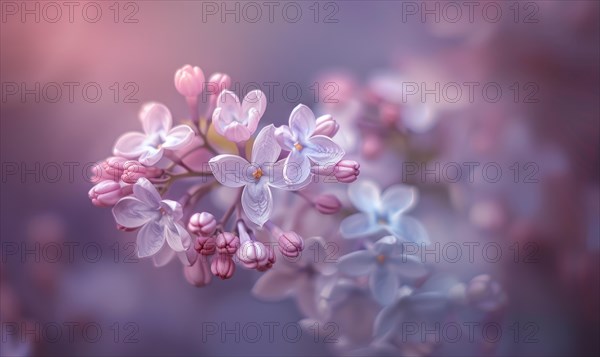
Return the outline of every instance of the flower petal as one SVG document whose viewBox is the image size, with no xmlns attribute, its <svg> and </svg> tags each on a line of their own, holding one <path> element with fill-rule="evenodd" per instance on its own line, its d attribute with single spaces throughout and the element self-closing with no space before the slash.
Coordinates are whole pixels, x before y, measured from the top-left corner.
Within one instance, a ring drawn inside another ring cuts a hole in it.
<svg viewBox="0 0 600 357">
<path fill-rule="evenodd" d="M 148 206 L 156 210 L 160 208 L 161 199 L 160 195 L 156 189 L 148 179 L 143 177 L 138 179 L 136 183 L 133 187 L 133 192 L 135 197 L 143 202 Z"/>
<path fill-rule="evenodd" d="M 416 243 L 429 244 L 430 241 L 427 232 L 423 226 L 418 220 L 411 217 L 399 214 L 392 218 L 392 221 L 390 225 L 386 227 L 390 233 L 394 234 L 398 238 Z"/>
<path fill-rule="evenodd" d="M 291 185 L 296 185 L 303 182 L 310 176 L 311 172 L 311 164 L 309 159 L 301 152 L 296 150 L 292 150 L 286 159 L 283 168 L 283 176 L 286 184 Z"/>
<path fill-rule="evenodd" d="M 163 245 L 161 249 L 154 255 L 152 257 L 153 262 L 155 267 L 160 267 L 164 266 L 170 262 L 175 255 L 175 252 L 167 245 Z"/>
<path fill-rule="evenodd" d="M 123 198 L 116 203 L 112 210 L 115 220 L 118 224 L 127 228 L 136 228 L 143 225 L 157 217 L 157 212 L 151 207 L 137 198 L 129 196 Z"/>
<path fill-rule="evenodd" d="M 242 203 L 242 207 L 245 213 L 252 222 L 260 226 L 261 226 L 270 218 L 273 207 L 273 201 L 271 192 L 268 185 L 259 183 L 257 184 L 249 184 L 244 187 L 241 199 Z"/>
<path fill-rule="evenodd" d="M 223 90 L 220 94 L 217 100 L 217 108 L 220 108 L 219 116 L 216 119 L 226 125 L 234 121 L 238 121 L 241 122 L 243 116 L 241 104 L 239 99 L 236 94 L 228 90 Z"/>
<path fill-rule="evenodd" d="M 305 155 L 309 157 L 314 162 L 320 166 L 325 166 L 325 167 L 337 164 L 342 159 L 345 154 L 344 150 L 329 137 L 321 135 L 316 135 L 309 139 L 307 146 L 303 150 Z"/>
<path fill-rule="evenodd" d="M 395 272 L 400 276 L 405 278 L 412 279 L 420 278 L 424 276 L 429 272 L 426 265 L 422 263 L 420 259 L 412 255 L 405 255 L 394 256 L 387 258 L 388 266 Z"/>
<path fill-rule="evenodd" d="M 231 123 L 226 125 L 223 130 L 223 136 L 229 140 L 235 142 L 243 142 L 249 140 L 252 134 L 246 126 L 240 123 L 236 122 Z"/>
<path fill-rule="evenodd" d="M 178 150 L 183 148 L 189 144 L 193 139 L 195 134 L 191 127 L 187 125 L 178 125 L 169 131 L 162 146 L 166 149 L 173 150 Z"/>
<path fill-rule="evenodd" d="M 146 151 L 146 146 L 144 142 L 146 138 L 144 134 L 137 132 L 127 132 L 119 137 L 116 142 L 114 146 L 113 153 L 115 156 L 119 156 L 124 157 L 130 159 L 137 159 L 140 155 Z"/>
<path fill-rule="evenodd" d="M 267 100 L 266 96 L 262 91 L 258 90 L 253 90 L 246 95 L 242 103 L 242 113 L 249 119 L 248 124 L 250 130 L 253 126 L 255 131 L 258 122 L 265 112 L 267 104 Z M 256 111 L 255 115 L 255 123 L 250 123 L 250 111 Z"/>
<path fill-rule="evenodd" d="M 386 257 L 390 255 L 395 252 L 398 247 L 398 239 L 393 236 L 385 236 L 374 243 L 373 252 L 378 255 L 381 254 L 385 255 Z"/>
<path fill-rule="evenodd" d="M 267 164 L 274 164 L 280 155 L 281 149 L 274 136 L 275 128 L 272 124 L 262 129 L 258 135 L 253 145 L 252 154 L 252 162 L 260 165 Z"/>
<path fill-rule="evenodd" d="M 393 300 L 396 293 L 399 287 L 399 283 L 397 278 L 390 269 L 381 268 L 374 271 L 369 278 L 369 285 L 375 299 L 378 302 L 382 305 L 386 305 L 390 304 Z"/>
<path fill-rule="evenodd" d="M 266 272 L 257 280 L 252 289 L 252 294 L 260 300 L 273 301 L 277 301 L 282 300 L 291 294 L 295 288 L 297 274 L 295 274 L 290 270 L 284 267 L 282 268 L 278 266 L 277 269 L 272 269 Z"/>
<path fill-rule="evenodd" d="M 303 139 L 311 137 L 315 130 L 316 124 L 316 120 L 314 115 L 311 109 L 305 105 L 300 104 L 295 107 L 290 115 L 289 124 L 291 131 L 298 136 L 298 139 Z"/>
<path fill-rule="evenodd" d="M 374 182 L 367 180 L 360 180 L 349 186 L 348 193 L 349 198 L 353 205 L 360 211 L 370 213 L 377 212 L 380 204 L 380 189 Z"/>
<path fill-rule="evenodd" d="M 381 228 L 377 225 L 373 224 L 372 220 L 367 214 L 363 213 L 356 213 L 346 218 L 341 222 L 340 227 L 340 232 L 343 237 L 347 239 L 352 239 L 367 236 L 376 232 Z"/>
<path fill-rule="evenodd" d="M 411 208 L 417 202 L 417 190 L 413 187 L 401 184 L 392 186 L 385 190 L 381 198 L 382 206 L 385 212 L 389 214 L 390 216 L 394 214 L 404 212 Z"/>
<path fill-rule="evenodd" d="M 375 318 L 374 327 L 374 331 L 373 333 L 374 337 L 381 337 L 390 331 L 394 328 L 397 322 L 401 322 L 404 314 L 403 312 L 405 305 L 403 301 L 400 301 L 393 304 L 391 304 L 383 308 Z"/>
<path fill-rule="evenodd" d="M 164 151 L 163 147 L 156 148 L 151 146 L 146 146 L 144 151 L 139 158 L 138 161 L 144 165 L 148 166 L 152 166 L 156 164 L 162 158 Z"/>
<path fill-rule="evenodd" d="M 289 127 L 285 125 L 277 127 L 274 134 L 278 143 L 281 147 L 281 148 L 291 152 L 294 148 L 296 141 Z"/>
<path fill-rule="evenodd" d="M 183 240 L 190 241 L 189 233 L 182 227 L 176 223 L 171 222 L 164 225 L 165 227 L 164 231 L 166 240 L 169 246 L 176 252 L 184 252 L 186 249 L 183 244 Z"/>
<path fill-rule="evenodd" d="M 171 114 L 169 110 L 165 105 L 158 103 L 151 103 L 144 107 L 140 114 L 143 127 L 145 133 L 149 135 L 157 133 L 167 133 L 171 129 L 172 123 L 172 118 Z"/>
<path fill-rule="evenodd" d="M 157 253 L 163 246 L 165 242 L 165 231 L 163 226 L 157 221 L 154 220 L 149 222 L 142 227 L 138 233 L 137 237 L 137 241 L 138 257 L 141 258 L 152 256 Z"/>
<path fill-rule="evenodd" d="M 254 181 L 252 177 L 252 180 L 247 174 L 248 169 L 253 166 L 240 156 L 226 154 L 222 155 L 219 155 L 211 159 L 209 163 L 212 172 L 216 179 L 222 184 L 229 187 L 240 187 Z"/>
<path fill-rule="evenodd" d="M 356 251 L 343 256 L 339 260 L 337 264 L 339 271 L 347 275 L 352 276 L 360 276 L 365 275 L 375 268 L 376 259 L 373 253 L 367 250 L 363 250 L 359 251 Z"/>
<path fill-rule="evenodd" d="M 266 172 L 268 172 L 269 178 L 268 184 L 272 186 L 282 190 L 295 191 L 300 190 L 307 186 L 311 183 L 312 174 L 307 175 L 304 181 L 294 182 L 287 182 L 284 177 L 284 170 L 286 158 L 282 160 L 280 160 L 272 166 L 266 166 Z"/>
</svg>

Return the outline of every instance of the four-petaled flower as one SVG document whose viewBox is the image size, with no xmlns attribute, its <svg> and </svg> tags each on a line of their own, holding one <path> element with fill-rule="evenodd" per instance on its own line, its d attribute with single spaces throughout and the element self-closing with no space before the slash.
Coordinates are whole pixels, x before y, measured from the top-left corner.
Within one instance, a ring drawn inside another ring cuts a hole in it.
<svg viewBox="0 0 600 357">
<path fill-rule="evenodd" d="M 274 133 L 275 129 L 273 125 L 269 125 L 260 131 L 253 145 L 251 163 L 239 156 L 227 154 L 216 156 L 209 161 L 212 172 L 216 179 L 222 184 L 229 187 L 244 187 L 241 198 L 242 208 L 249 219 L 261 227 L 270 217 L 273 209 L 273 200 L 270 187 L 288 190 L 298 190 L 309 184 L 310 180 L 288 184 L 283 178 L 283 161 L 277 162 L 281 149 L 275 140 Z"/>
<path fill-rule="evenodd" d="M 185 228 L 178 222 L 183 216 L 181 204 L 171 200 L 163 200 L 153 185 L 145 178 L 140 178 L 133 187 L 133 195 L 122 198 L 113 208 L 113 215 L 118 224 L 127 228 L 136 228 L 141 227 L 137 236 L 137 244 L 138 254 L 140 258 L 152 256 L 160 251 L 166 241 L 171 249 L 176 252 L 182 252 L 188 249 L 191 244 L 191 237 Z"/>
<path fill-rule="evenodd" d="M 373 181 L 362 181 L 350 186 L 348 190 L 349 199 L 360 212 L 349 216 L 341 222 L 340 231 L 345 238 L 351 239 L 369 236 L 383 229 L 401 239 L 418 243 L 428 243 L 429 239 L 425 230 L 421 223 L 417 220 L 403 214 L 414 205 L 417 199 L 417 192 L 414 188 L 404 185 L 396 185 L 389 187 L 382 195 L 378 186 Z"/>
<path fill-rule="evenodd" d="M 144 106 L 140 112 L 140 119 L 142 122 L 144 133 L 134 132 L 129 132 L 122 135 L 117 141 L 114 147 L 114 155 L 124 157 L 130 159 L 136 159 L 143 165 L 151 166 L 157 163 L 162 157 L 165 150 L 178 150 L 183 148 L 191 142 L 194 137 L 194 131 L 187 125 L 179 125 L 172 128 L 172 117 L 170 112 L 166 106 L 158 103 L 149 103 Z"/>
<path fill-rule="evenodd" d="M 310 175 L 311 169 L 311 162 L 322 167 L 332 166 L 341 160 L 344 155 L 343 149 L 330 138 L 324 135 L 314 135 L 316 127 L 316 120 L 312 110 L 302 104 L 298 104 L 294 109 L 290 115 L 289 122 L 289 126 L 282 126 L 277 129 L 275 135 L 280 146 L 284 149 L 290 151 L 288 156 L 285 161 L 284 177 L 287 182 L 299 182 L 304 180 Z M 289 173 L 294 173 L 293 178 Z"/>
<path fill-rule="evenodd" d="M 256 130 L 260 119 L 265 111 L 267 103 L 266 98 L 263 92 L 259 90 L 254 90 L 247 94 L 241 104 L 236 94 L 225 89 L 219 96 L 217 102 L 217 106 L 213 113 L 212 119 L 216 130 L 219 134 L 234 142 L 242 142 L 247 141 Z"/>
<path fill-rule="evenodd" d="M 398 245 L 397 238 L 393 236 L 386 236 L 377 241 L 370 249 L 353 252 L 341 257 L 338 262 L 338 268 L 340 272 L 350 276 L 358 276 L 369 275 L 369 287 L 375 299 L 382 305 L 386 305 L 392 302 L 396 294 L 399 287 L 399 277 L 410 279 L 424 276 L 427 272 L 426 266 L 419 261 L 419 259 L 411 255 L 398 254 Z"/>
</svg>

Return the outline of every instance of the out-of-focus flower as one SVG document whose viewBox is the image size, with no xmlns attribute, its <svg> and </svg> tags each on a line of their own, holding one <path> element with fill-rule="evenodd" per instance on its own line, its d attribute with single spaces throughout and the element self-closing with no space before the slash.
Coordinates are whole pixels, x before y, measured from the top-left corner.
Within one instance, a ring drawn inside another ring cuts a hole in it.
<svg viewBox="0 0 600 357">
<path fill-rule="evenodd" d="M 136 183 L 138 179 L 142 177 L 149 178 L 154 178 L 158 177 L 162 175 L 164 171 L 161 169 L 154 167 L 149 167 L 145 166 L 138 162 L 133 160 L 129 160 L 124 163 L 123 166 L 124 171 L 122 173 L 121 180 L 127 183 L 132 184 Z"/>
<path fill-rule="evenodd" d="M 229 187 L 244 187 L 241 198 L 243 210 L 250 220 L 261 227 L 270 217 L 273 209 L 273 200 L 270 187 L 288 190 L 299 190 L 310 183 L 310 177 L 301 182 L 297 181 L 293 184 L 287 184 L 283 178 L 283 164 L 276 162 L 281 150 L 274 137 L 275 128 L 271 124 L 260 131 L 254 143 L 252 153 L 251 163 L 236 155 L 219 155 L 211 159 L 209 163 L 214 176 L 222 184 Z"/>
<path fill-rule="evenodd" d="M 232 258 L 229 254 L 218 254 L 212 259 L 211 266 L 211 272 L 216 276 L 224 280 L 232 277 L 235 271 L 235 264 Z"/>
<path fill-rule="evenodd" d="M 218 234 L 216 239 L 216 243 L 217 251 L 221 254 L 228 254 L 232 255 L 237 251 L 240 245 L 240 242 L 238 237 L 232 233 L 228 232 L 223 232 Z"/>
<path fill-rule="evenodd" d="M 199 257 L 192 266 L 184 266 L 183 269 L 184 275 L 187 281 L 192 285 L 197 287 L 201 287 L 207 285 L 211 280 L 211 272 L 209 268 L 208 263 L 206 258 Z"/>
<path fill-rule="evenodd" d="M 215 217 L 211 213 L 207 212 L 202 212 L 200 213 L 194 213 L 190 218 L 188 224 L 188 228 L 190 232 L 200 235 L 211 236 L 215 231 L 217 224 Z"/>
<path fill-rule="evenodd" d="M 339 212 L 342 206 L 340 201 L 335 195 L 329 194 L 323 194 L 316 197 L 313 202 L 314 202 L 315 207 L 320 213 L 325 214 L 334 214 Z"/>
<path fill-rule="evenodd" d="M 399 277 L 410 278 L 416 278 L 424 276 L 427 272 L 426 267 L 416 257 L 409 255 L 402 255 L 397 253 L 398 243 L 397 238 L 393 236 L 387 236 L 377 241 L 371 249 L 363 250 L 350 253 L 340 258 L 338 264 L 339 271 L 350 276 L 358 276 L 369 275 L 369 285 L 375 299 L 382 305 L 386 305 L 392 302 L 399 287 Z"/>
<path fill-rule="evenodd" d="M 320 166 L 328 166 L 333 165 L 340 161 L 345 154 L 341 147 L 328 137 L 324 135 L 315 135 L 316 123 L 316 119 L 311 109 L 302 104 L 298 104 L 294 109 L 290 115 L 289 122 L 289 126 L 281 126 L 274 132 L 280 147 L 291 152 L 285 160 L 284 169 L 284 176 L 285 180 L 291 183 L 305 180 L 310 175 L 312 162 Z M 290 177 L 288 174 L 293 171 L 299 174 L 295 177 Z"/>
<path fill-rule="evenodd" d="M 155 255 L 163 246 L 166 241 L 171 249 L 176 252 L 183 252 L 191 246 L 191 237 L 185 228 L 177 222 L 183 217 L 181 204 L 171 200 L 162 200 L 155 187 L 146 178 L 140 178 L 133 187 L 133 195 L 121 199 L 113 208 L 113 214 L 117 223 L 128 228 L 135 228 L 140 227 L 137 238 L 138 257 L 147 257 Z"/>
<path fill-rule="evenodd" d="M 419 221 L 403 214 L 417 202 L 417 190 L 407 185 L 395 185 L 390 187 L 381 195 L 379 187 L 374 182 L 365 180 L 349 187 L 348 194 L 350 201 L 361 213 L 354 214 L 341 221 L 340 232 L 346 238 L 351 239 L 368 236 L 382 230 L 386 230 L 398 238 L 417 243 L 428 243 L 429 239 L 425 230 Z"/>
<path fill-rule="evenodd" d="M 253 295 L 262 300 L 271 301 L 279 301 L 291 296 L 294 297 L 300 309 L 305 315 L 313 317 L 318 317 L 322 315 L 322 307 L 319 307 L 319 293 L 326 277 L 331 276 L 335 271 L 335 264 L 327 260 L 327 254 L 325 248 L 326 243 L 322 238 L 314 237 L 306 240 L 306 245 L 311 248 L 309 253 L 304 253 L 296 260 L 293 263 L 285 259 L 263 275 L 259 279 L 255 284 L 252 291 Z"/>
<path fill-rule="evenodd" d="M 94 205 L 100 207 L 109 207 L 114 205 L 122 198 L 126 196 L 132 192 L 131 187 L 127 186 L 123 186 L 118 182 L 108 180 L 102 181 L 97 184 L 89 190 L 88 195 Z"/>
<path fill-rule="evenodd" d="M 207 85 L 207 92 L 210 96 L 211 105 L 215 105 L 219 95 L 223 91 L 227 89 L 231 86 L 231 79 L 229 75 L 222 73 L 216 73 L 212 74 L 209 79 Z"/>
<path fill-rule="evenodd" d="M 180 125 L 172 128 L 172 117 L 170 112 L 166 106 L 158 103 L 149 103 L 143 107 L 140 113 L 140 118 L 142 122 L 144 133 L 134 132 L 129 132 L 122 135 L 117 141 L 114 147 L 114 155 L 121 156 L 130 159 L 135 159 L 144 165 L 151 166 L 157 163 L 162 157 L 165 150 L 178 150 L 183 148 L 191 142 L 194 137 L 194 132 L 188 125 Z"/>
<path fill-rule="evenodd" d="M 483 274 L 475 277 L 468 283 L 466 290 L 466 297 L 468 302 L 474 306 L 484 311 L 493 311 L 498 309 L 506 303 L 507 297 L 501 286 L 498 282 L 493 280 L 488 274 Z"/>
<path fill-rule="evenodd" d="M 441 313 L 448 307 L 448 296 L 442 292 L 436 291 L 416 291 L 406 285 L 399 289 L 395 300 L 381 310 L 375 319 L 374 324 L 374 335 L 380 337 L 390 332 L 397 331 L 401 331 L 396 326 L 404 321 L 408 313 L 413 314 L 413 317 L 423 314 L 431 314 L 432 312 Z"/>
<path fill-rule="evenodd" d="M 318 135 L 323 135 L 328 137 L 333 138 L 339 129 L 339 125 L 336 121 L 330 114 L 326 114 L 316 119 L 316 126 L 314 131 L 313 136 Z"/>
<path fill-rule="evenodd" d="M 174 78 L 174 83 L 177 90 L 182 96 L 187 97 L 197 97 L 203 91 L 205 78 L 202 70 L 198 67 L 189 65 L 186 65 L 176 71 Z"/>
<path fill-rule="evenodd" d="M 217 106 L 213 113 L 212 119 L 216 130 L 219 134 L 234 142 L 242 142 L 247 141 L 256 130 L 260 119 L 264 113 L 267 105 L 267 100 L 265 94 L 259 90 L 252 91 L 245 96 L 242 104 L 236 94 L 227 90 L 223 90 L 220 94 L 217 100 Z"/>
</svg>

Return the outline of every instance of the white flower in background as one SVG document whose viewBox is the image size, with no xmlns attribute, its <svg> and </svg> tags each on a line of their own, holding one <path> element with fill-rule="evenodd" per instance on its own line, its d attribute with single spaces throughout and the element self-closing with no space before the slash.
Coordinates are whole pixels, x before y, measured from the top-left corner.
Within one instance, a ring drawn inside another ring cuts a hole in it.
<svg viewBox="0 0 600 357">
<path fill-rule="evenodd" d="M 378 186 L 372 181 L 363 180 L 351 185 L 348 190 L 348 196 L 353 205 L 361 212 L 352 215 L 341 221 L 340 232 L 345 238 L 350 239 L 368 236 L 382 230 L 386 230 L 398 238 L 417 243 L 430 243 L 427 233 L 419 221 L 403 214 L 417 202 L 417 191 L 412 187 L 404 185 L 396 185 L 389 187 L 382 195 Z"/>
</svg>

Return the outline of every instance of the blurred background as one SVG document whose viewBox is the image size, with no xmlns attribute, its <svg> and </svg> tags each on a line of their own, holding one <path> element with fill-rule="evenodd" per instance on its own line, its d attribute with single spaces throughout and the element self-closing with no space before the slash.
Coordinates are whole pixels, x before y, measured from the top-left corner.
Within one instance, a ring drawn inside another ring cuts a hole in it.
<svg viewBox="0 0 600 357">
<path fill-rule="evenodd" d="M 178 261 L 160 269 L 134 256 L 134 235 L 117 231 L 110 210 L 93 207 L 87 196 L 91 164 L 110 156 L 117 136 L 140 128 L 136 113 L 145 101 L 159 101 L 170 107 L 175 119 L 185 119 L 188 109 L 172 83 L 175 70 L 185 64 L 199 65 L 205 73 L 224 72 L 231 76 L 238 96 L 258 87 L 271 97 L 262 123 L 285 124 L 292 108 L 303 102 L 322 114 L 330 109 L 343 128 L 346 148 L 364 165 L 360 174 L 377 180 L 382 187 L 401 182 L 419 186 L 422 198 L 414 213 L 425 225 L 433 242 L 499 242 L 508 258 L 496 263 L 441 263 L 439 267 L 470 279 L 478 270 L 498 277 L 509 297 L 505 314 L 520 326 L 535 323 L 535 340 L 514 342 L 509 330 L 492 355 L 595 355 L 599 353 L 599 210 L 599 115 L 600 5 L 597 1 L 477 2 L 471 7 L 459 2 L 356 1 L 309 2 L 155 1 L 75 2 L 1 1 L 0 45 L 1 107 L 1 285 L 2 356 L 27 355 L 94 356 L 131 355 L 284 356 L 337 354 L 330 344 L 307 333 L 294 336 L 301 314 L 292 300 L 265 304 L 250 294 L 259 272 L 241 271 L 228 281 L 214 281 L 206 288 L 194 288 L 185 281 Z M 405 120 L 403 140 L 356 126 L 347 99 L 367 101 L 372 92 L 398 98 L 406 95 L 419 121 Z M 504 170 L 500 182 L 451 182 L 409 171 L 423 163 L 495 162 Z M 302 227 L 304 236 L 323 235 L 318 226 Z M 339 218 L 324 221 L 328 232 L 337 230 Z M 471 354 L 461 347 L 446 354 Z M 338 100 L 334 106 L 323 99 L 328 94 Z M 417 87 L 398 86 L 398 78 Z M 512 260 L 516 242 L 522 251 Z M 462 89 L 462 98 L 456 99 L 455 88 Z M 268 325 L 276 326 L 270 339 Z"/>
</svg>

